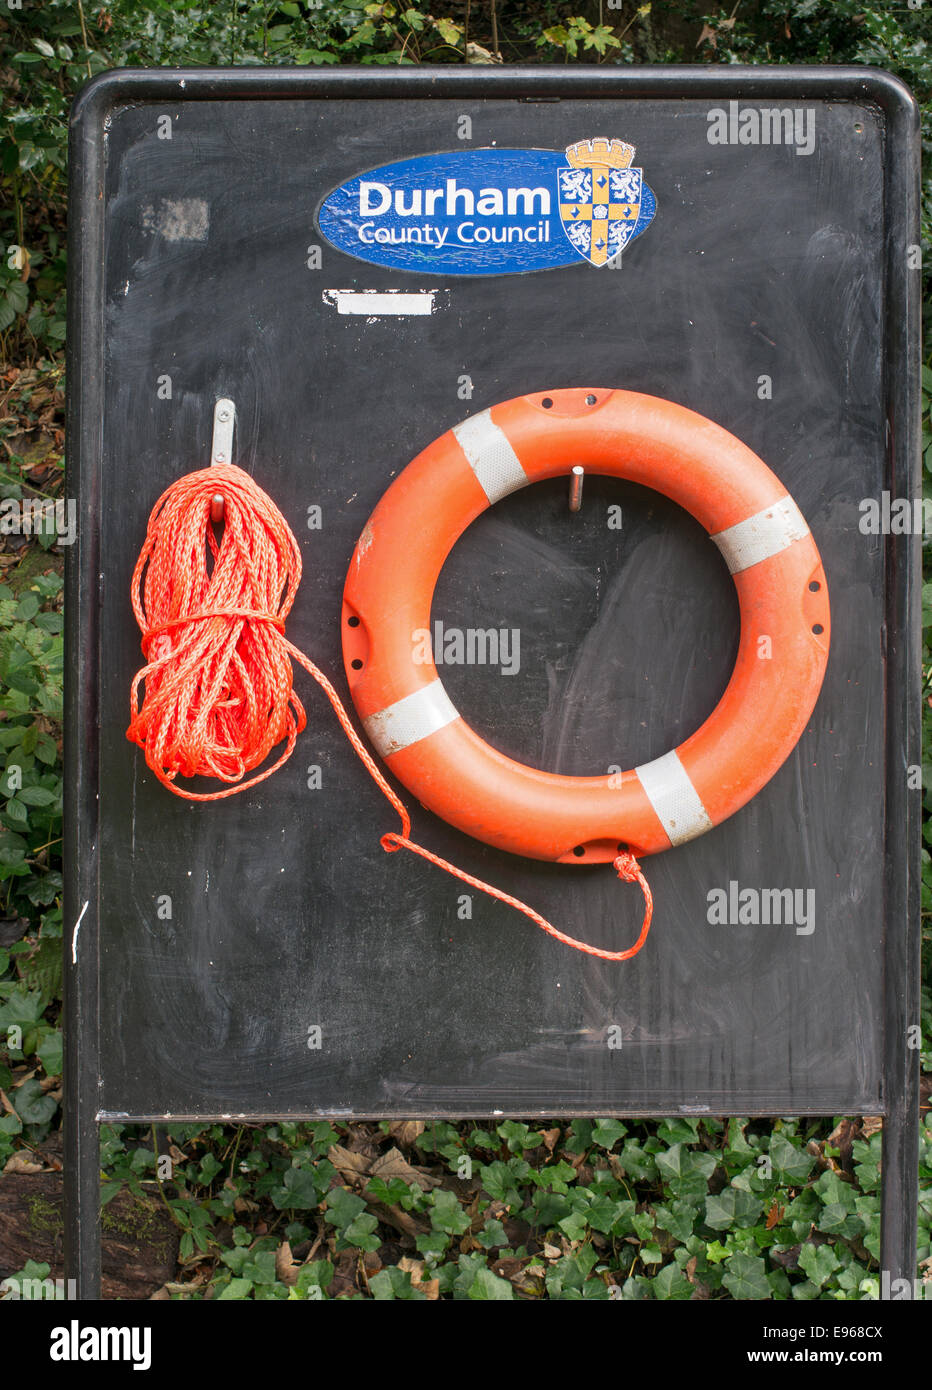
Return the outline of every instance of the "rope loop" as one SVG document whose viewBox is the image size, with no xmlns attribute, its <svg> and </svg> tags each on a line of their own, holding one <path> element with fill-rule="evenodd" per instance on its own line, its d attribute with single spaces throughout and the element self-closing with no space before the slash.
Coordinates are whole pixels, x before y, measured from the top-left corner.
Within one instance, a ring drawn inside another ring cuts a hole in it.
<svg viewBox="0 0 932 1390">
<path fill-rule="evenodd" d="M 466 883 L 521 912 L 553 938 L 580 951 L 607 961 L 624 961 L 636 955 L 646 940 L 652 914 L 651 892 L 634 855 L 623 851 L 613 862 L 620 879 L 641 883 L 646 911 L 637 943 L 626 951 L 609 952 L 567 936 L 525 903 L 469 874 L 411 840 L 410 815 L 360 739 L 335 688 L 321 670 L 285 637 L 285 620 L 294 602 L 302 571 L 301 553 L 294 536 L 275 504 L 246 472 L 226 463 L 185 475 L 172 484 L 155 503 L 132 579 L 132 602 L 146 663 L 132 681 L 127 738 L 142 747 L 148 767 L 171 792 L 192 801 L 215 801 L 241 792 L 268 778 L 289 758 L 307 721 L 304 708 L 293 688 L 292 658 L 301 664 L 324 690 L 356 754 L 400 818 L 402 830 L 384 833 L 379 842 L 388 854 L 405 848 Z M 211 776 L 229 784 L 224 791 L 194 793 L 177 784 L 177 777 Z M 223 530 L 219 543 L 211 519 L 211 504 L 219 493 L 223 498 Z M 284 740 L 286 749 L 270 767 L 243 781 Z"/>
</svg>

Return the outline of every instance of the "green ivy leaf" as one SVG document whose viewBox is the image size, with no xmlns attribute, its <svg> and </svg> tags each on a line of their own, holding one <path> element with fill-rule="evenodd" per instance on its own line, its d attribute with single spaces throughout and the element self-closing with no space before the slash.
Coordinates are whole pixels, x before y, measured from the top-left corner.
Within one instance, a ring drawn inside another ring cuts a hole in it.
<svg viewBox="0 0 932 1390">
<path fill-rule="evenodd" d="M 676 1264 L 671 1263 L 663 1267 L 652 1281 L 652 1289 L 656 1299 L 666 1301 L 687 1301 L 692 1298 L 693 1288 L 689 1281 Z"/>
<path fill-rule="evenodd" d="M 283 1174 L 282 1188 L 271 1193 L 271 1200 L 277 1209 L 309 1210 L 317 1207 L 321 1199 L 320 1180 L 312 1169 L 292 1167 Z"/>
<path fill-rule="evenodd" d="M 393 1266 L 387 1266 L 368 1279 L 369 1288 L 374 1299 L 378 1301 L 394 1300 L 415 1301 L 426 1301 L 426 1296 L 421 1290 L 413 1288 L 410 1273 Z"/>
<path fill-rule="evenodd" d="M 58 1102 L 42 1091 L 39 1081 L 31 1077 L 14 1090 L 11 1098 L 15 1109 L 24 1124 L 46 1124 L 58 1109 Z"/>
<path fill-rule="evenodd" d="M 660 1229 L 666 1231 L 678 1241 L 685 1242 L 693 1232 L 698 1218 L 698 1209 L 687 1201 L 677 1200 L 668 1205 L 658 1205 L 654 1207 L 656 1223 Z"/>
<path fill-rule="evenodd" d="M 817 1288 L 821 1288 L 834 1272 L 841 1267 L 830 1246 L 826 1244 L 815 1245 L 810 1242 L 802 1246 L 799 1257 L 799 1265 Z"/>
<path fill-rule="evenodd" d="M 333 1266 L 329 1261 L 321 1260 L 310 1262 L 302 1266 L 298 1274 L 295 1287 L 302 1298 L 311 1300 L 324 1299 L 328 1288 L 333 1278 Z"/>
<path fill-rule="evenodd" d="M 579 1211 L 573 1211 L 570 1215 L 556 1223 L 571 1242 L 578 1242 L 584 1240 L 588 1227 L 585 1215 Z"/>
<path fill-rule="evenodd" d="M 480 1268 L 477 1272 L 475 1278 L 469 1288 L 468 1295 L 469 1300 L 513 1301 L 515 1297 L 512 1285 L 506 1280 L 496 1275 L 488 1268 Z"/>
<path fill-rule="evenodd" d="M 767 1279 L 764 1259 L 737 1252 L 728 1259 L 726 1272 L 723 1277 L 723 1283 L 729 1290 L 735 1299 L 758 1301 L 771 1298 L 771 1290 Z"/>
<path fill-rule="evenodd" d="M 61 1075 L 63 1068 L 63 1039 L 61 1030 L 55 1030 L 46 1037 L 37 1048 L 37 1055 L 48 1077 L 56 1077 Z"/>
<path fill-rule="evenodd" d="M 608 1118 L 597 1120 L 591 1134 L 591 1142 L 601 1148 L 608 1151 L 613 1149 L 614 1145 L 627 1134 L 627 1127 L 618 1120 Z"/>
<path fill-rule="evenodd" d="M 430 1212 L 432 1229 L 451 1235 L 463 1234 L 470 1226 L 470 1217 L 460 1204 L 456 1194 L 444 1188 L 437 1188 L 432 1194 L 432 1204 Z"/>
<path fill-rule="evenodd" d="M 253 1286 L 250 1280 L 243 1278 L 232 1278 L 217 1296 L 217 1301 L 246 1300 L 252 1291 Z"/>
<path fill-rule="evenodd" d="M 815 1163 L 815 1158 L 807 1153 L 803 1148 L 792 1144 L 782 1131 L 776 1131 L 770 1139 L 769 1154 L 774 1172 L 779 1174 L 793 1184 L 797 1184 L 807 1179 Z"/>
</svg>

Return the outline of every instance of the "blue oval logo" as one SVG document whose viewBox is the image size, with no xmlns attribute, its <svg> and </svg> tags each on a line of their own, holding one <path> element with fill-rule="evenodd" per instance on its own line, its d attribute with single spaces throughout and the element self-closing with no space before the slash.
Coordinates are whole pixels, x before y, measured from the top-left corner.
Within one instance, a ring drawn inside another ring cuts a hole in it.
<svg viewBox="0 0 932 1390">
<path fill-rule="evenodd" d="M 576 142 L 563 151 L 488 148 L 420 156 L 387 164 L 346 181 L 326 197 L 317 216 L 321 233 L 333 246 L 363 261 L 420 274 L 501 275 L 556 268 L 584 261 L 598 268 L 616 263 L 623 249 L 648 227 L 657 204 L 641 168 L 633 166 L 634 147 L 618 139 L 596 138 Z"/>
</svg>

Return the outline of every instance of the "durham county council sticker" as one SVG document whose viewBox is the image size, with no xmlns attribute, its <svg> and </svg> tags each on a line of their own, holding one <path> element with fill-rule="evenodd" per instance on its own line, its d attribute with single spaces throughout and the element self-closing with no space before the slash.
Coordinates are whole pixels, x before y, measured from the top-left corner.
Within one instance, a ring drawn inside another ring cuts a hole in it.
<svg viewBox="0 0 932 1390">
<path fill-rule="evenodd" d="M 489 148 L 449 151 L 395 161 L 349 178 L 324 198 L 317 213 L 320 232 L 336 248 L 363 261 L 411 272 L 456 275 L 503 275 L 586 264 L 597 269 L 619 263 L 620 252 L 649 226 L 657 206 L 642 169 L 634 165 L 635 147 L 619 139 L 600 136 L 577 141 L 563 150 Z"/>
</svg>

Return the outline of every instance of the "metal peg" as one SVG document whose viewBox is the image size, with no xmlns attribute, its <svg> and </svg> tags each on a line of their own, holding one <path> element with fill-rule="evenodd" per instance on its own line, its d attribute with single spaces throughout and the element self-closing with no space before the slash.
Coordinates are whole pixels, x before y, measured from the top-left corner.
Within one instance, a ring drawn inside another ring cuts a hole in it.
<svg viewBox="0 0 932 1390">
<path fill-rule="evenodd" d="M 569 498 L 569 510 L 574 513 L 579 512 L 581 506 L 584 475 L 584 468 L 580 465 L 574 465 L 570 475 Z"/>
<path fill-rule="evenodd" d="M 235 403 L 226 397 L 216 400 L 214 411 L 211 456 L 211 466 L 232 462 L 232 447 L 235 419 Z M 223 522 L 224 508 L 224 500 L 222 494 L 218 493 L 211 498 L 211 521 L 216 524 Z"/>
</svg>

